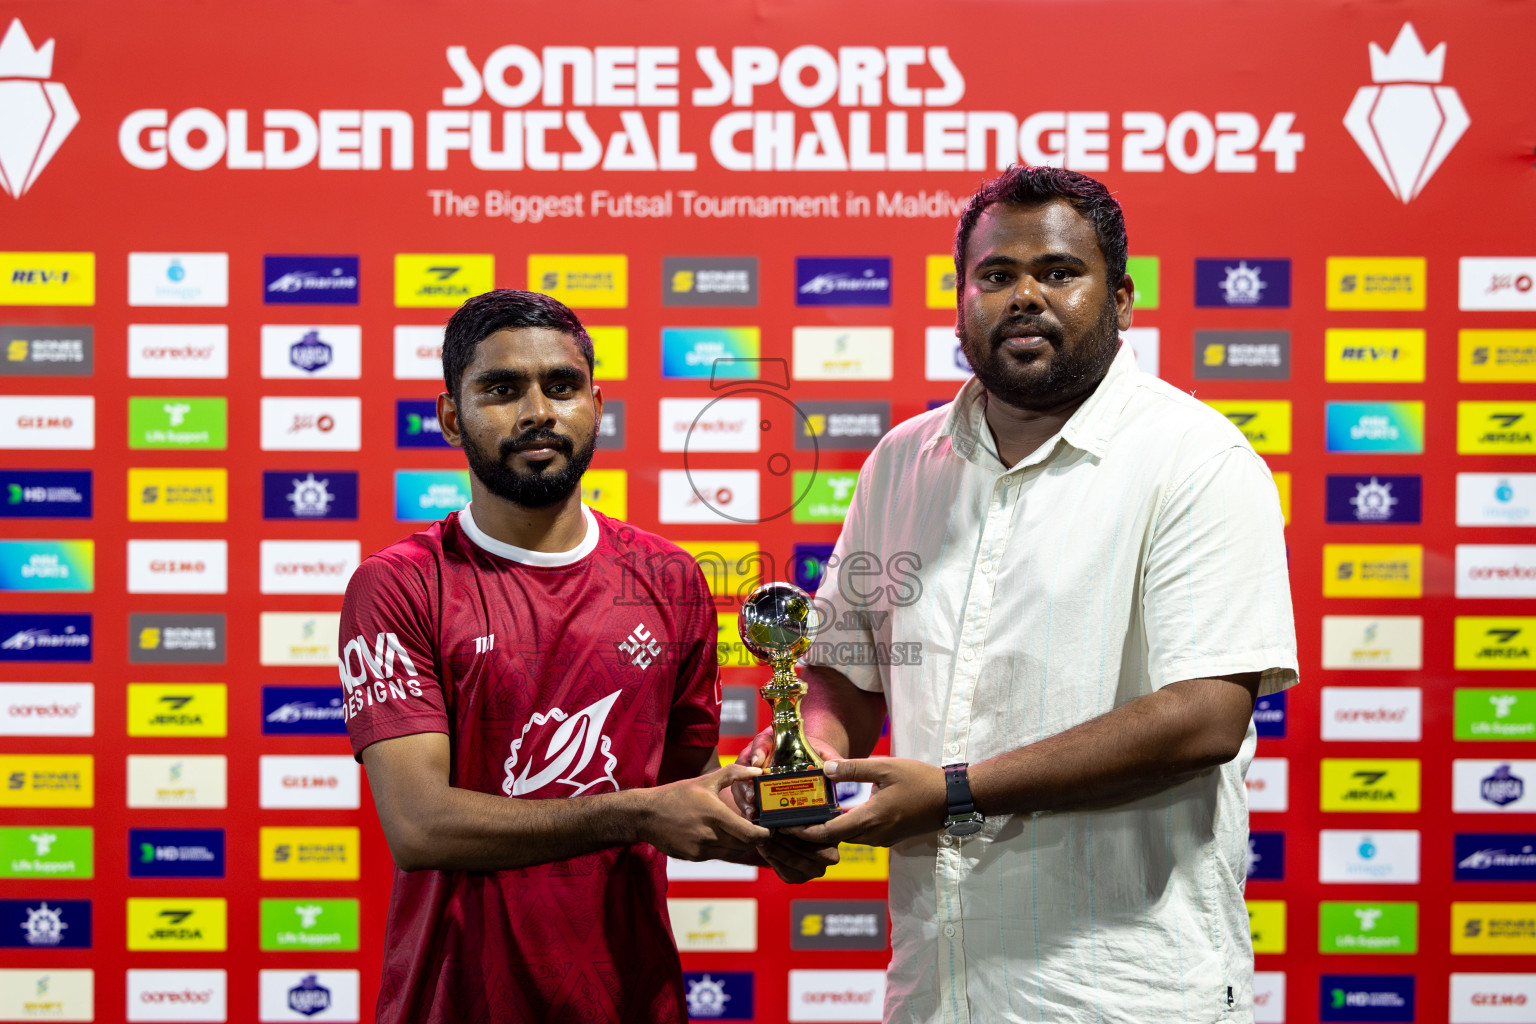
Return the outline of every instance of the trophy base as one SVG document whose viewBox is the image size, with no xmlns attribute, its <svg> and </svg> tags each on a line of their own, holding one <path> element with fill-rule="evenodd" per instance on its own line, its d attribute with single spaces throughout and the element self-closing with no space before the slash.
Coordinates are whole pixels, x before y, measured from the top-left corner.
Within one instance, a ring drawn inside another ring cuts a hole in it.
<svg viewBox="0 0 1536 1024">
<path fill-rule="evenodd" d="M 799 771 L 763 774 L 754 779 L 757 810 L 753 822 L 768 829 L 819 824 L 840 816 L 834 785 L 819 768 Z"/>
</svg>

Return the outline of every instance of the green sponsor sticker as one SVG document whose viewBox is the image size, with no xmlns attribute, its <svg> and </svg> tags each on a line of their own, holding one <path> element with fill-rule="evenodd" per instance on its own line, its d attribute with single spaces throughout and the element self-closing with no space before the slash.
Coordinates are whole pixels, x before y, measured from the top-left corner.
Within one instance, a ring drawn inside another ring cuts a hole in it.
<svg viewBox="0 0 1536 1024">
<path fill-rule="evenodd" d="M 1321 902 L 1320 907 L 1320 928 L 1319 951 L 1325 953 L 1417 953 L 1418 903 L 1412 902 L 1351 903 L 1346 902 Z"/>
<path fill-rule="evenodd" d="M 130 397 L 129 402 L 129 448 L 137 449 L 225 449 L 227 445 L 227 400 L 222 397 Z"/>
<path fill-rule="evenodd" d="M 311 899 L 307 900 L 263 899 L 260 906 L 261 928 L 261 949 L 275 951 L 299 950 L 312 951 L 356 951 L 359 947 L 359 904 L 357 899 Z"/>
<path fill-rule="evenodd" d="M 1133 308 L 1142 309 L 1158 309 L 1160 294 L 1160 259 L 1155 256 L 1132 256 L 1127 259 L 1126 273 L 1132 277 L 1135 288 Z"/>
<path fill-rule="evenodd" d="M 89 827 L 24 826 L 0 828 L 0 878 L 92 878 L 94 872 L 93 829 Z"/>
<path fill-rule="evenodd" d="M 1536 740 L 1536 689 L 1463 688 L 1455 690 L 1455 738 L 1459 740 Z"/>
<path fill-rule="evenodd" d="M 797 523 L 842 523 L 851 504 L 859 472 L 851 471 L 795 471 L 793 478 L 793 494 L 805 496 L 793 507 L 792 520 Z"/>
</svg>

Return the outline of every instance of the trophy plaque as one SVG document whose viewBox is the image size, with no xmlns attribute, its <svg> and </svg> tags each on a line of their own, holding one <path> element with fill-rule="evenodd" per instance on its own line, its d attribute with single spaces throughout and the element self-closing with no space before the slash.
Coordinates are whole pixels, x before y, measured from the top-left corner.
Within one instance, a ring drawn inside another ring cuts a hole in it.
<svg viewBox="0 0 1536 1024">
<path fill-rule="evenodd" d="M 744 600 L 739 619 L 739 634 L 750 653 L 773 668 L 772 678 L 759 692 L 771 707 L 774 742 L 763 774 L 754 778 L 756 800 L 753 821 L 766 828 L 819 824 L 840 815 L 834 784 L 822 772 L 822 759 L 812 750 L 806 738 L 799 705 L 808 687 L 794 674 L 793 665 L 810 647 L 810 598 L 803 590 L 784 581 L 760 585 Z"/>
</svg>

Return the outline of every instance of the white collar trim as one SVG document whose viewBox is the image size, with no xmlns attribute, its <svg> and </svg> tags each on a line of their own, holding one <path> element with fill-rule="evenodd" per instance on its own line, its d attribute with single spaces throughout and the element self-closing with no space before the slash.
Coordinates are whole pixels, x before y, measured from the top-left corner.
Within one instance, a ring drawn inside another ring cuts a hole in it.
<svg viewBox="0 0 1536 1024">
<path fill-rule="evenodd" d="M 467 504 L 460 515 L 459 524 L 471 541 L 484 550 L 499 557 L 527 565 L 542 567 L 560 567 L 574 564 L 589 555 L 597 546 L 600 534 L 598 523 L 589 508 L 583 502 L 581 509 L 586 525 L 585 535 L 579 546 L 564 552 L 545 552 L 529 550 L 506 543 L 489 536 L 475 523 L 471 510 L 471 505 Z"/>
</svg>

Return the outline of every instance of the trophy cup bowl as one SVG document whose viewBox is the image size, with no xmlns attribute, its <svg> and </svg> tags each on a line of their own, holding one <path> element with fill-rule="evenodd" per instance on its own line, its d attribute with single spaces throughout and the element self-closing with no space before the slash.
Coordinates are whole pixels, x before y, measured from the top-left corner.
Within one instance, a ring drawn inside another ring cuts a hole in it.
<svg viewBox="0 0 1536 1024">
<path fill-rule="evenodd" d="M 834 786 L 822 772 L 822 759 L 809 747 L 799 707 L 807 688 L 795 675 L 792 665 L 810 648 L 812 635 L 812 600 L 803 590 L 786 582 L 773 582 L 757 587 L 744 601 L 739 618 L 739 633 L 750 654 L 772 666 L 773 677 L 759 692 L 771 708 L 774 742 L 763 775 L 754 778 L 756 800 L 753 821 L 767 828 L 819 824 L 840 814 Z"/>
</svg>

